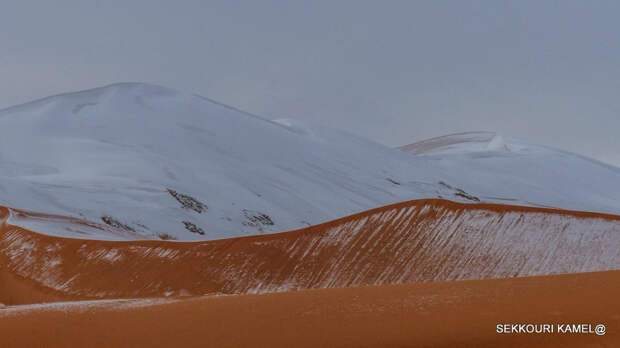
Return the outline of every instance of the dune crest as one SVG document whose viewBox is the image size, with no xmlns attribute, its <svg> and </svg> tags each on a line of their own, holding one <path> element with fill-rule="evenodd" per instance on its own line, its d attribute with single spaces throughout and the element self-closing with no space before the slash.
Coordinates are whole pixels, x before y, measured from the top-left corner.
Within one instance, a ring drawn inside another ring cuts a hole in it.
<svg viewBox="0 0 620 348">
<path fill-rule="evenodd" d="M 260 293 L 307 289 L 422 282 L 514 277 L 620 269 L 620 216 L 492 204 L 464 204 L 441 200 L 415 200 L 375 209 L 322 224 L 290 232 L 201 242 L 134 241 L 124 242 L 70 239 L 41 235 L 5 223 L 0 234 L 0 262 L 3 272 L 9 272 L 14 278 L 50 294 L 50 299 L 89 299 Z M 0 302 L 8 303 L 0 292 Z M 6 219 L 7 208 L 0 210 Z M 21 298 L 21 303 L 29 303 L 28 299 Z"/>
</svg>

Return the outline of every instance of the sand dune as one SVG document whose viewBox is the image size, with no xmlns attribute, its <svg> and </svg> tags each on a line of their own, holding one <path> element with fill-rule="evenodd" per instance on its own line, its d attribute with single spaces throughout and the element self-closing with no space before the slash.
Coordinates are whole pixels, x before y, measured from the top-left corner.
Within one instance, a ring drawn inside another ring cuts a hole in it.
<svg viewBox="0 0 620 348">
<path fill-rule="evenodd" d="M 513 279 L 423 283 L 400 285 L 325 289 L 271 294 L 206 297 L 150 305 L 113 302 L 98 304 L 80 304 L 0 309 L 0 345 L 4 347 L 172 347 L 453 347 L 620 347 L 620 300 L 617 295 L 620 291 L 620 271 Z M 545 323 L 606 324 L 607 335 L 585 334 L 500 334 L 496 333 L 496 325 L 502 323 Z"/>
<path fill-rule="evenodd" d="M 117 242 L 60 238 L 42 235 L 5 224 L 0 233 L 0 273 L 13 284 L 0 286 L 0 303 L 13 304 L 60 300 L 119 298 L 198 296 L 209 294 L 235 294 L 277 292 L 302 289 L 391 284 L 414 282 L 518 277 L 538 275 L 620 269 L 620 216 L 490 204 L 463 204 L 440 200 L 418 200 L 391 205 L 300 230 L 283 233 L 194 243 L 153 241 Z M 16 285 L 29 291 L 15 291 Z M 4 209 L 0 211 L 6 217 L 8 210 Z"/>
</svg>

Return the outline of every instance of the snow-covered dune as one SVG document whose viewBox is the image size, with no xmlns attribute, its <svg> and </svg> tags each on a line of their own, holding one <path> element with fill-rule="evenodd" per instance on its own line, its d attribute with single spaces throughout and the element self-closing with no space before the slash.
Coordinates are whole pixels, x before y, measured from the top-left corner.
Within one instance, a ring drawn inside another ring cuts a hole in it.
<svg viewBox="0 0 620 348">
<path fill-rule="evenodd" d="M 437 175 L 425 165 L 426 160 L 408 160 L 406 154 L 362 139 L 335 131 L 269 121 L 203 98 L 152 85 L 124 83 L 86 91 L 55 96 L 0 111 L 0 203 L 11 207 L 45 213 L 76 217 L 110 225 L 127 232 L 125 237 L 102 232 L 88 235 L 73 233 L 59 226 L 30 226 L 26 221 L 14 220 L 43 233 L 107 239 L 170 238 L 182 240 L 211 239 L 287 230 L 313 224 L 384 204 L 433 194 Z"/>
<path fill-rule="evenodd" d="M 572 155 L 550 150 L 506 151 L 500 144 L 482 152 L 459 154 L 438 158 L 431 156 L 415 156 L 339 131 L 288 120 L 269 121 L 201 97 L 153 85 L 125 83 L 85 91 L 55 96 L 0 111 L 0 204 L 23 210 L 71 217 L 90 221 L 90 225 L 101 224 L 108 228 L 89 228 L 62 220 L 44 224 L 38 219 L 21 219 L 22 214 L 13 214 L 10 222 L 45 234 L 96 239 L 155 239 L 202 240 L 284 231 L 318 223 L 382 205 L 411 199 L 440 197 L 464 202 L 489 201 L 615 213 L 620 213 L 620 170 Z"/>
<path fill-rule="evenodd" d="M 448 135 L 429 139 L 400 147 L 401 150 L 413 154 L 416 159 L 427 159 L 433 169 L 444 176 L 446 186 L 456 182 L 469 192 L 474 192 L 480 201 L 487 201 L 587 211 L 595 211 L 616 214 L 620 214 L 620 168 L 609 165 L 583 156 L 544 146 L 531 144 L 492 132 L 470 132 Z"/>
</svg>

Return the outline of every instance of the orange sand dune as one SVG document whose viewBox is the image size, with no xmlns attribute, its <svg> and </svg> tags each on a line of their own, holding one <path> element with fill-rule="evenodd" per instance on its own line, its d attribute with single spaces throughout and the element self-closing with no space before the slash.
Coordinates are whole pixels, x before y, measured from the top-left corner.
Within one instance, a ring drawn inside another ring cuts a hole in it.
<svg viewBox="0 0 620 348">
<path fill-rule="evenodd" d="M 150 347 L 384 347 L 560 347 L 565 348 L 620 347 L 620 271 L 605 272 L 512 279 L 422 283 L 399 285 L 325 289 L 271 294 L 204 297 L 148 306 L 106 304 L 99 306 L 55 306 L 48 308 L 0 309 L 0 347 Z M 607 329 L 606 335 L 568 333 L 540 334 L 496 334 L 496 325 L 502 323 L 546 323 L 595 324 L 604 323 Z"/>
<path fill-rule="evenodd" d="M 0 231 L 0 275 L 14 285 L 0 285 L 0 302 L 7 304 L 98 298 L 122 298 L 275 292 L 301 289 L 390 284 L 412 282 L 497 278 L 620 269 L 620 216 L 490 204 L 463 204 L 442 200 L 418 200 L 391 205 L 300 230 L 276 234 L 192 243 L 153 241 L 116 242 L 57 238 L 38 234 L 5 223 Z M 7 208 L 0 211 L 6 218 Z M 16 287 L 29 290 L 16 292 Z"/>
</svg>

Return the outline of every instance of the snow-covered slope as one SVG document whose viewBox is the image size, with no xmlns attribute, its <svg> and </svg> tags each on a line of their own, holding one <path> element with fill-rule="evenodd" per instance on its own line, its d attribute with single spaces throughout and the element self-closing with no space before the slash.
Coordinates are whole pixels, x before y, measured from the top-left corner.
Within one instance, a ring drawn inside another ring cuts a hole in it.
<svg viewBox="0 0 620 348">
<path fill-rule="evenodd" d="M 199 96 L 185 94 L 166 88 L 144 84 L 126 83 L 74 93 L 55 96 L 0 111 L 0 204 L 25 210 L 76 217 L 100 223 L 105 222 L 127 232 L 125 238 L 116 233 L 73 233 L 57 226 L 30 225 L 28 219 L 14 219 L 14 223 L 48 234 L 107 239 L 170 237 L 182 240 L 211 239 L 293 229 L 393 202 L 434 195 L 438 175 L 422 160 L 411 160 L 409 155 L 338 131 L 309 127 L 284 121 L 272 122 L 217 103 Z"/>
<path fill-rule="evenodd" d="M 42 219 L 19 218 L 25 214 L 12 214 L 11 222 L 42 233 L 85 238 L 110 239 L 171 238 L 181 240 L 211 239 L 289 230 L 395 202 L 418 198 L 440 197 L 463 201 L 481 200 L 543 205 L 572 209 L 620 213 L 620 170 L 572 155 L 543 149 L 508 152 L 496 143 L 489 151 L 455 155 L 451 157 L 415 156 L 339 131 L 286 120 L 269 121 L 201 97 L 147 84 L 125 83 L 79 92 L 55 96 L 0 111 L 0 204 L 24 210 L 74 217 L 109 226 L 107 230 L 98 227 L 83 229 L 55 219 L 52 225 Z M 484 165 L 471 165 L 491 161 L 490 170 Z"/>
<path fill-rule="evenodd" d="M 458 183 L 469 192 L 475 192 L 477 198 L 483 201 L 487 201 L 588 211 L 593 211 L 620 214 L 620 169 L 586 157 L 544 146 L 529 144 L 519 140 L 491 132 L 470 132 L 443 136 L 422 141 L 401 147 L 401 150 L 414 154 L 416 159 L 426 159 L 430 161 L 430 166 L 444 175 L 446 185 Z"/>
</svg>

